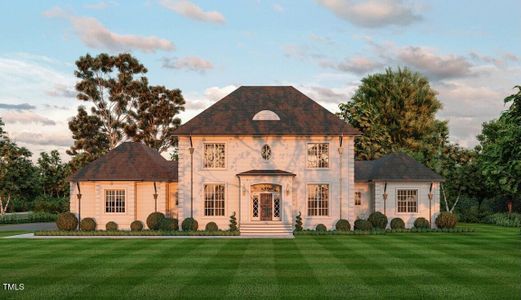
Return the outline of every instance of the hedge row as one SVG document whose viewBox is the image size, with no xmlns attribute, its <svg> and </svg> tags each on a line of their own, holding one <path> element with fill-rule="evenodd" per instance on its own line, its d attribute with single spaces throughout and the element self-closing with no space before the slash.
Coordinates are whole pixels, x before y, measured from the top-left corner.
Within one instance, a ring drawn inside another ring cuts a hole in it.
<svg viewBox="0 0 521 300">
<path fill-rule="evenodd" d="M 463 227 L 453 228 L 449 229 L 447 228 L 443 229 L 435 228 L 422 228 L 400 229 L 372 230 L 365 230 L 343 231 L 338 231 L 334 230 L 330 231 L 321 231 L 311 230 L 295 231 L 293 235 L 378 235 L 394 233 L 458 233 L 462 233 L 475 232 L 475 230 L 471 228 Z"/>
<path fill-rule="evenodd" d="M 149 230 L 137 231 L 107 231 L 103 230 L 91 231 L 64 231 L 57 230 L 53 231 L 40 231 L 34 232 L 35 236 L 236 236 L 240 235 L 240 231 L 153 231 Z"/>
<path fill-rule="evenodd" d="M 27 223 L 48 222 L 55 222 L 58 216 L 57 214 L 42 212 L 34 212 L 36 213 L 22 214 L 11 214 L 0 216 L 0 224 L 14 224 Z"/>
</svg>

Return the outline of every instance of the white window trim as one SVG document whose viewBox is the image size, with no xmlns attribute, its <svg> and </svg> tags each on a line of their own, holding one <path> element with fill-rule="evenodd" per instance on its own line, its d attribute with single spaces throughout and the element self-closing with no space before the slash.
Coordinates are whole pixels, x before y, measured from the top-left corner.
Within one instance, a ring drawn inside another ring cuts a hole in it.
<svg viewBox="0 0 521 300">
<path fill-rule="evenodd" d="M 228 186 L 229 185 L 224 182 L 204 182 L 201 187 L 200 200 L 201 198 L 201 206 L 200 204 L 201 214 L 200 212 L 201 219 L 225 219 L 230 217 L 228 214 L 228 202 L 229 204 L 228 197 Z M 224 185 L 224 216 L 206 216 L 205 213 L 205 188 L 203 188 L 207 185 Z"/>
<path fill-rule="evenodd" d="M 227 170 L 228 162 L 228 146 L 227 142 L 223 141 L 205 141 L 202 143 L 201 158 L 201 169 L 204 170 Z M 224 160 L 225 160 L 223 168 L 211 168 L 205 167 L 205 145 L 207 145 L 208 144 L 224 144 Z"/>
<path fill-rule="evenodd" d="M 305 169 L 308 170 L 329 170 L 331 167 L 331 143 L 328 141 L 320 142 L 316 141 L 318 142 L 307 142 L 306 145 L 305 154 L 306 152 L 305 159 Z M 308 160 L 309 152 L 308 154 L 309 145 L 311 144 L 327 144 L 328 146 L 327 157 L 328 155 L 328 167 L 309 167 L 308 164 Z"/>
<path fill-rule="evenodd" d="M 331 209 L 332 205 L 331 201 L 332 187 L 331 183 L 327 182 L 306 182 L 305 187 L 306 191 L 305 206 L 305 212 L 306 212 L 305 216 L 308 218 L 314 219 L 318 219 L 329 218 L 331 215 Z M 327 215 L 309 215 L 309 191 L 308 186 L 311 185 L 328 185 L 328 211 Z"/>
<path fill-rule="evenodd" d="M 128 203 L 127 199 L 128 195 L 128 192 L 126 188 L 119 187 L 116 187 L 112 188 L 103 188 L 102 191 L 103 214 L 108 215 L 123 215 L 127 214 L 128 210 Z M 123 212 L 107 212 L 106 199 L 106 191 L 112 191 L 114 190 L 120 190 L 124 191 L 124 195 L 125 211 Z"/>
<path fill-rule="evenodd" d="M 395 188 L 395 213 L 401 215 L 416 215 L 420 214 L 420 208 L 419 210 L 420 202 L 420 190 L 419 188 L 399 187 L 400 188 Z M 401 190 L 416 190 L 416 198 L 417 196 L 416 203 L 416 212 L 399 212 L 398 209 L 398 191 Z"/>
</svg>

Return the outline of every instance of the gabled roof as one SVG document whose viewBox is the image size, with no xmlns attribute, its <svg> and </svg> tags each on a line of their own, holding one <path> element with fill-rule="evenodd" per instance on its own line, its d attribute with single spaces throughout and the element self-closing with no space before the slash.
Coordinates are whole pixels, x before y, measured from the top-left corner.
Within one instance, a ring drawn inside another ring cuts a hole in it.
<svg viewBox="0 0 521 300">
<path fill-rule="evenodd" d="M 278 170 L 251 170 L 236 174 L 238 175 L 236 176 L 296 176 L 296 174 L 286 171 L 280 170 L 276 169 Z"/>
<path fill-rule="evenodd" d="M 409 156 L 403 153 L 395 153 L 393 154 L 387 155 L 379 159 L 370 161 L 355 161 L 355 181 L 428 181 L 443 182 L 444 178 Z"/>
<path fill-rule="evenodd" d="M 178 182 L 178 169 L 177 162 L 169 161 L 164 158 L 155 150 L 141 143 L 133 142 L 124 142 L 100 158 L 90 163 L 69 177 L 69 181 L 159 181 Z"/>
<path fill-rule="evenodd" d="M 181 135 L 294 135 L 357 135 L 361 133 L 292 86 L 242 86 L 237 89 L 205 110 L 177 129 L 174 134 Z M 253 120 L 254 115 L 262 111 L 274 112 L 281 120 Z"/>
</svg>

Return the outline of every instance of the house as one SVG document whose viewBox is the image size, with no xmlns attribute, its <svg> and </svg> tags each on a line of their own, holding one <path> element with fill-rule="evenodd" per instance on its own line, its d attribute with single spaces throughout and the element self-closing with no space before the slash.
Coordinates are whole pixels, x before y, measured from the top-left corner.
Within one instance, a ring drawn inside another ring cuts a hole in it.
<svg viewBox="0 0 521 300">
<path fill-rule="evenodd" d="M 439 212 L 439 184 L 443 178 L 405 154 L 393 154 L 374 161 L 355 161 L 354 140 L 361 133 L 302 93 L 290 86 L 243 86 L 228 95 L 174 131 L 179 139 L 178 162 L 169 162 L 153 150 L 139 143 L 123 143 L 103 157 L 86 166 L 71 177 L 71 211 L 85 217 L 94 217 L 101 226 L 109 221 L 115 221 L 124 229 L 134 220 L 144 221 L 150 212 L 159 211 L 182 220 L 189 217 L 196 218 L 201 229 L 209 222 L 214 222 L 222 229 L 228 229 L 230 216 L 235 213 L 242 234 L 287 234 L 292 232 L 296 215 L 301 214 L 305 228 L 312 228 L 321 223 L 332 230 L 339 219 L 348 219 L 352 225 L 358 217 L 365 217 L 373 211 L 382 211 L 390 218 L 401 217 L 409 228 L 418 216 L 432 221 Z M 76 196 L 81 192 L 81 200 Z"/>
</svg>

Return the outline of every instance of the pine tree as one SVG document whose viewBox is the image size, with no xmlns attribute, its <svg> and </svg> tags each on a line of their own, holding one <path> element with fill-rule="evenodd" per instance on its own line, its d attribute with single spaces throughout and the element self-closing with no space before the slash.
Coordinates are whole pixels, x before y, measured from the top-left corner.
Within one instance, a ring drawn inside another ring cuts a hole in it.
<svg viewBox="0 0 521 300">
<path fill-rule="evenodd" d="M 230 231 L 238 231 L 236 215 L 235 211 L 230 217 L 230 224 L 229 222 Z"/>
</svg>

